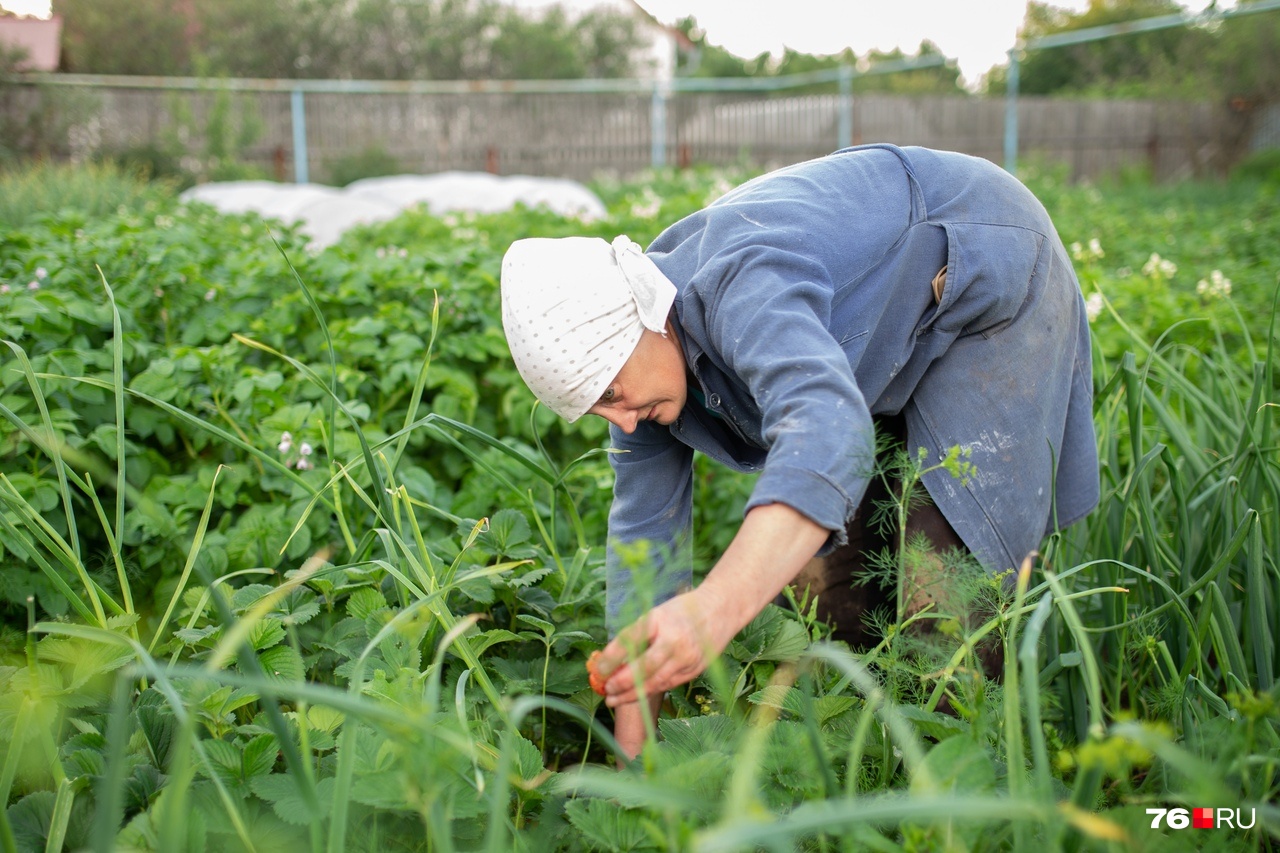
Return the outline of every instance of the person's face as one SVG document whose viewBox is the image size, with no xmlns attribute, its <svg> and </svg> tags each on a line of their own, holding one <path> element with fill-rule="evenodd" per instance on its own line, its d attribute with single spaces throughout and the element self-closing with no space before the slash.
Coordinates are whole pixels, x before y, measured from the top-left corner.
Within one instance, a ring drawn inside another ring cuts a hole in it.
<svg viewBox="0 0 1280 853">
<path fill-rule="evenodd" d="M 675 333 L 668 327 L 668 334 L 664 336 L 646 329 L 632 354 L 596 404 L 589 409 L 587 413 L 601 416 L 630 435 L 641 420 L 651 420 L 663 425 L 674 423 L 684 407 L 687 395 L 686 365 Z"/>
</svg>

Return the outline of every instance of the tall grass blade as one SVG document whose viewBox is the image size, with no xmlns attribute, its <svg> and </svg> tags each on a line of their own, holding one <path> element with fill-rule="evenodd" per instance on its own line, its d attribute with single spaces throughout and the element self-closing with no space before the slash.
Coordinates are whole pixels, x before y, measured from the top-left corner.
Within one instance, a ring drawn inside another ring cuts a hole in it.
<svg viewBox="0 0 1280 853">
<path fill-rule="evenodd" d="M 37 439 L 34 433 L 13 413 L 5 407 L 4 414 L 14 425 L 23 428 L 29 439 L 50 458 L 59 484 L 59 492 L 67 524 L 68 536 L 76 549 L 75 556 L 79 559 L 79 540 L 74 509 L 65 468 L 61 463 L 61 457 L 55 450 L 60 444 L 57 437 L 43 392 L 24 349 L 13 342 L 4 341 L 20 364 L 40 414 L 47 442 Z"/>
<path fill-rule="evenodd" d="M 64 848 L 66 836 L 76 796 L 74 782 L 64 777 L 58 784 L 53 812 L 45 847 L 46 853 L 60 853 Z"/>
<path fill-rule="evenodd" d="M 113 393 L 116 427 L 116 460 L 117 468 L 116 491 L 117 496 L 115 534 L 117 541 L 124 535 L 125 500 L 127 479 L 126 474 L 126 457 L 124 400 L 123 333 L 121 319 L 114 293 L 101 268 L 97 267 L 103 286 L 106 291 L 112 314 L 112 373 Z M 132 598 L 126 577 L 122 576 L 122 591 L 127 612 L 133 612 Z"/>
<path fill-rule="evenodd" d="M 1018 654 L 1018 636 L 1020 621 L 1035 555 L 1031 554 L 1025 558 L 1016 576 L 1013 605 L 1013 612 L 1007 620 L 1002 640 L 1005 650 L 1005 657 L 1003 677 L 1006 694 L 1003 723 L 1006 761 L 1009 768 L 1008 785 L 1010 797 L 1026 798 L 1025 763 L 1025 740 L 1023 730 L 1023 709 L 1018 700 L 1020 685 L 1020 665 L 1025 672 L 1028 682 L 1037 681 L 1038 668 L 1033 650 L 1031 665 L 1027 666 Z M 1025 849 L 1029 842 L 1026 828 L 1020 825 L 1014 826 L 1015 844 L 1020 849 Z M 1038 708 L 1027 707 L 1025 713 L 1030 717 L 1037 716 Z M 1032 700 L 1038 703 L 1038 692 L 1033 692 L 1027 699 L 1028 706 Z M 1028 729 L 1028 735 L 1035 737 L 1035 729 Z"/>
<path fill-rule="evenodd" d="M 170 678 L 203 678 L 208 676 L 205 669 L 180 665 L 162 668 L 146 652 L 138 641 L 119 633 L 105 629 L 64 623 L 41 622 L 35 625 L 32 631 L 53 635 L 79 638 L 110 645 L 119 645 L 132 649 L 137 657 L 135 665 L 137 672 L 122 669 L 116 680 L 116 690 L 126 689 L 139 673 L 152 681 L 153 685 L 164 697 L 181 725 L 190 725 L 190 718 L 185 705 Z M 191 743 L 218 795 L 241 843 L 250 851 L 257 851 L 237 805 L 225 787 L 198 739 L 193 739 Z M 111 829 L 110 841 L 114 839 L 114 829 Z"/>
<path fill-rule="evenodd" d="M 0 513 L 0 525 L 12 539 L 23 543 L 23 548 L 44 575 L 63 596 L 86 623 L 105 625 L 105 613 L 100 617 L 67 583 L 62 574 L 51 565 L 28 538 L 13 524 L 5 513 Z M 0 503 L 8 504 L 11 498 L 0 488 Z"/>
<path fill-rule="evenodd" d="M 177 584 L 162 617 L 157 624 L 155 632 L 147 648 L 147 653 L 151 653 L 166 627 L 175 608 L 183 595 L 201 549 L 211 515 L 219 476 L 225 466 L 219 465 L 214 471 L 210 491 L 197 526 L 187 558 Z"/>
<path fill-rule="evenodd" d="M 243 439 L 238 435 L 192 414 L 167 402 L 131 388 L 126 388 L 127 393 L 156 407 L 183 423 L 193 426 L 248 454 L 260 464 L 270 467 L 309 494 L 315 494 L 315 490 L 308 481 L 279 459 L 279 454 L 266 452 Z M 45 378 L 58 379 L 80 383 L 106 390 L 113 389 L 110 384 L 94 377 L 81 376 L 77 377 L 55 374 L 36 374 Z M 334 505 L 320 493 L 318 498 L 331 511 L 335 510 Z M 0 414 L 10 414 L 0 405 Z"/>
<path fill-rule="evenodd" d="M 409 399 L 401 436 L 394 449 L 391 462 L 392 471 L 397 469 L 407 446 L 410 425 L 414 422 L 421 402 L 433 357 L 434 349 L 440 325 L 439 320 L 440 301 L 438 292 L 433 295 L 433 307 L 431 317 L 431 330 L 426 346 L 422 364 Z"/>
<path fill-rule="evenodd" d="M 97 779 L 94 790 L 96 806 L 94 819 L 93 848 L 97 853 L 110 853 L 114 848 L 114 840 L 124 816 L 124 785 L 127 769 L 125 759 L 126 748 L 131 736 L 130 726 L 131 712 L 129 701 L 132 686 L 126 677 L 116 676 L 110 714 L 105 735 L 107 750 L 105 774 Z"/>
<path fill-rule="evenodd" d="M 8 804 L 22 751 L 22 746 L 28 742 L 27 732 L 36 709 L 36 700 L 29 696 L 23 696 L 15 714 L 9 748 L 0 767 L 0 793 L 3 797 L 3 803 Z"/>
<path fill-rule="evenodd" d="M 1208 596 L 1206 617 L 1219 667 L 1223 668 L 1224 675 L 1234 675 L 1246 684 L 1253 684 L 1236 628 L 1237 623 L 1232 614 L 1220 585 L 1215 583 L 1207 586 Z"/>
<path fill-rule="evenodd" d="M 1273 657 L 1274 641 L 1271 618 L 1268 612 L 1268 602 L 1280 598 L 1280 586 L 1269 583 L 1264 571 L 1264 558 L 1265 548 L 1260 521 L 1256 516 L 1251 528 L 1246 593 L 1250 645 L 1256 676 L 1255 685 L 1259 691 L 1270 692 L 1274 684 L 1275 674 Z"/>
<path fill-rule="evenodd" d="M 107 622 L 103 601 L 114 604 L 89 575 L 75 548 L 56 532 L 43 516 L 24 499 L 6 475 L 0 472 L 0 501 L 20 516 L 30 534 L 44 546 L 48 553 L 64 565 L 80 582 L 88 601 L 85 609 L 91 606 L 91 612 L 87 613 L 87 620 L 104 627 Z M 27 547 L 28 554 L 44 567 L 48 565 L 33 547 Z M 8 530 L 17 531 L 7 517 L 0 520 Z M 68 584 L 57 584 L 62 592 L 71 592 Z M 45 574 L 50 576 L 56 574 L 56 570 L 49 566 Z M 79 597 L 72 592 L 69 600 L 73 602 Z M 112 610 L 122 612 L 117 604 Z"/>
<path fill-rule="evenodd" d="M 234 339 L 249 347 L 268 353 L 286 362 L 325 393 L 326 399 L 337 411 L 341 411 L 349 422 L 360 446 L 365 463 L 365 467 L 372 479 L 372 490 L 378 497 L 377 503 L 380 517 L 388 520 L 392 514 L 387 499 L 385 485 L 359 421 L 338 396 L 334 387 L 328 384 L 310 367 L 302 362 L 267 345 L 239 334 L 232 334 Z M 331 441 L 336 441 L 335 427 L 331 420 L 330 433 Z M 329 454 L 330 464 L 336 463 L 336 447 Z M 334 382 L 336 385 L 336 366 L 334 372 Z"/>
<path fill-rule="evenodd" d="M 303 760 L 297 745 L 291 736 L 290 729 L 277 701 L 264 695 L 261 704 L 267 717 L 268 726 L 275 735 L 286 765 L 298 784 L 298 788 L 310 815 L 320 814 L 318 795 L 309 775 L 302 766 Z M 223 624 L 229 628 L 218 648 L 225 649 L 234 649 L 240 670 L 266 681 L 261 665 L 252 648 L 247 641 L 247 629 L 242 629 L 240 625 L 254 621 L 247 616 L 242 620 L 237 620 L 229 604 L 218 588 L 210 586 L 211 599 Z M 216 648 L 206 669 L 211 672 L 215 670 L 214 662 L 220 659 Z M 227 640 L 233 636 L 238 640 L 233 644 Z M 259 612 L 258 618 L 265 613 L 265 609 Z M 267 607 L 275 605 L 273 600 Z"/>
<path fill-rule="evenodd" d="M 1026 633 L 1017 649 L 1018 662 L 1021 668 L 1023 698 L 1026 714 L 1026 728 L 1031 743 L 1032 759 L 1031 764 L 1035 782 L 1035 793 L 1038 798 L 1043 799 L 1050 797 L 1052 792 L 1052 765 L 1043 729 L 1040 708 L 1040 682 L 1037 650 L 1045 627 L 1054 609 L 1053 595 L 1049 593 L 1041 598 L 1026 626 Z"/>
<path fill-rule="evenodd" d="M 322 383 L 317 383 L 328 391 L 326 409 L 328 416 L 328 433 L 332 440 L 336 440 L 336 414 L 335 405 L 342 406 L 337 394 L 338 387 L 336 350 L 324 314 L 311 291 L 299 274 L 285 251 L 273 233 L 268 229 L 269 236 L 284 260 L 299 287 L 319 326 L 323 336 L 330 367 L 330 380 L 327 386 Z M 377 485 L 376 472 L 371 470 L 371 475 L 375 477 L 375 488 Z M 343 406 L 344 414 L 349 414 Z M 330 453 L 332 460 L 336 454 Z"/>
<path fill-rule="evenodd" d="M 170 761 L 165 769 L 168 779 L 164 791 L 158 801 L 160 850 L 178 850 L 184 847 L 190 803 L 190 789 L 195 777 L 196 766 L 191 757 L 195 736 L 194 721 L 188 717 L 179 721 L 177 740 L 170 752 Z"/>
<path fill-rule="evenodd" d="M 837 831 L 859 826 L 891 826 L 904 822 L 930 821 L 943 814 L 960 823 L 1003 823 L 1009 821 L 1043 822 L 1053 815 L 1053 809 L 1038 802 L 991 796 L 985 797 L 962 795 L 915 795 L 905 798 L 896 792 L 858 798 L 855 809 L 843 800 L 806 801 L 784 816 L 772 820 L 738 821 L 732 824 L 719 824 L 697 834 L 691 848 L 698 853 L 715 853 L 759 849 L 806 849 L 802 841 L 820 833 Z"/>
</svg>

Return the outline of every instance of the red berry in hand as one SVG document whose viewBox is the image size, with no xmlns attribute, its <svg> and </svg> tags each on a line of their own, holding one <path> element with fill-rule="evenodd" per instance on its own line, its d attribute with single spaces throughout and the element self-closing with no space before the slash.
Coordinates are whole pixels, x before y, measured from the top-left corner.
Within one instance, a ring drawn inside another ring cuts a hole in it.
<svg viewBox="0 0 1280 853">
<path fill-rule="evenodd" d="M 602 653 L 599 649 L 591 653 L 586 664 L 590 685 L 594 692 L 601 696 L 605 696 L 605 679 L 601 677 L 597 670 L 597 661 Z"/>
</svg>

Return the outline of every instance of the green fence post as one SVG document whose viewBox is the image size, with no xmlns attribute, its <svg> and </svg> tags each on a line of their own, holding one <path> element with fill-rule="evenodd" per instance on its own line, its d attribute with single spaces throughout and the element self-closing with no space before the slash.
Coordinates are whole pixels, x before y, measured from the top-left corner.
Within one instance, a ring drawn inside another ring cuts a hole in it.
<svg viewBox="0 0 1280 853">
<path fill-rule="evenodd" d="M 663 83 L 659 82 L 654 85 L 651 103 L 651 166 L 656 169 L 665 165 L 666 159 L 667 115 L 666 104 L 667 98 Z"/>
<path fill-rule="evenodd" d="M 295 183 L 304 184 L 309 182 L 309 166 L 307 148 L 307 138 L 304 93 L 301 88 L 294 88 L 292 92 L 291 105 L 295 175 Z"/>
<path fill-rule="evenodd" d="M 1017 172 L 1018 136 L 1019 48 L 1016 46 L 1008 51 L 1009 67 L 1007 85 L 1004 136 L 1004 163 L 1006 171 L 1016 176 Z"/>
<path fill-rule="evenodd" d="M 839 71 L 839 108 L 837 149 L 841 149 L 851 147 L 853 143 L 853 111 L 852 82 L 854 70 L 851 66 L 841 65 Z"/>
</svg>

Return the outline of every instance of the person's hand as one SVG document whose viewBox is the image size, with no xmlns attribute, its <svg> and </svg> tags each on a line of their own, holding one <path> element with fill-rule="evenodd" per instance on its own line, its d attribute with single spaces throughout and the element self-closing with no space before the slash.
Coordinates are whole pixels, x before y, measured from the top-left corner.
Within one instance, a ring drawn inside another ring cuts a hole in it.
<svg viewBox="0 0 1280 853">
<path fill-rule="evenodd" d="M 663 692 L 696 678 L 725 648 L 733 637 L 790 582 L 826 539 L 828 531 L 790 507 L 776 502 L 751 509 L 729 547 L 699 588 L 666 601 L 620 633 L 596 660 L 596 671 L 605 681 L 606 704 L 615 710 L 615 735 L 623 752 L 633 758 L 643 745 L 646 722 L 638 688 L 650 695 L 648 713 L 654 718 Z"/>
<path fill-rule="evenodd" d="M 660 693 L 648 695 L 647 702 L 638 701 L 615 708 L 614 736 L 624 756 L 628 759 L 634 759 L 643 748 L 649 729 L 656 726 L 664 695 Z M 619 756 L 619 767 L 626 765 Z"/>
<path fill-rule="evenodd" d="M 606 704 L 613 708 L 637 702 L 639 688 L 651 695 L 658 694 L 694 679 L 723 651 L 732 635 L 725 636 L 725 627 L 714 609 L 707 607 L 698 590 L 679 595 L 658 606 L 623 631 L 607 645 L 596 663 L 597 671 L 605 680 Z"/>
</svg>

